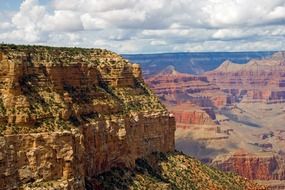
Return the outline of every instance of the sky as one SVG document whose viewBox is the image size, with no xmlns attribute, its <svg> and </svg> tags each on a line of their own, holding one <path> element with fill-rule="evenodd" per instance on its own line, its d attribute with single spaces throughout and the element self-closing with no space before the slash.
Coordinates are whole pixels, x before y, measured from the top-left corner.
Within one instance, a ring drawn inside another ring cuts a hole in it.
<svg viewBox="0 0 285 190">
<path fill-rule="evenodd" d="M 0 42 L 19 44 L 34 44 L 60 46 L 99 48 L 105 48 L 120 53 L 142 53 L 175 52 L 242 51 L 252 51 L 285 50 L 285 0 L 0 0 Z"/>
</svg>

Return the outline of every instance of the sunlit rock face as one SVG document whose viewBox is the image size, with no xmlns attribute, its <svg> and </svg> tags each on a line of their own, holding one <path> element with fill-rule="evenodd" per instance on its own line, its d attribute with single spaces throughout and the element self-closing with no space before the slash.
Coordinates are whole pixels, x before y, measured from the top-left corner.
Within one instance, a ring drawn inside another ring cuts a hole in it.
<svg viewBox="0 0 285 190">
<path fill-rule="evenodd" d="M 174 142 L 175 120 L 149 89 L 145 85 L 142 78 L 140 67 L 136 64 L 132 64 L 113 52 L 98 49 L 60 48 L 33 46 L 12 46 L 2 45 L 0 49 L 0 136 L 0 189 L 8 189 L 22 187 L 28 188 L 26 184 L 37 185 L 62 189 L 85 189 L 86 179 L 90 178 L 113 167 L 123 166 L 130 167 L 134 165 L 137 158 L 145 156 L 155 151 L 167 152 L 174 150 Z"/>
</svg>

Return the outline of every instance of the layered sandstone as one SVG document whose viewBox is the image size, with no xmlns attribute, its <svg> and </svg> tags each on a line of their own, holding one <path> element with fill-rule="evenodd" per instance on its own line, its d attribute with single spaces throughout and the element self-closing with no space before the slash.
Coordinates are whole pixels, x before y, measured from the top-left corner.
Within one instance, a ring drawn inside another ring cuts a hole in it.
<svg viewBox="0 0 285 190">
<path fill-rule="evenodd" d="M 259 102 L 273 103 L 280 102 L 284 102 L 285 98 L 285 52 L 279 52 L 275 54 L 271 58 L 259 60 L 252 60 L 245 64 L 236 64 L 229 61 L 226 61 L 216 69 L 212 71 L 208 72 L 204 75 L 214 84 L 220 87 L 223 91 L 232 95 L 232 101 Z"/>
<path fill-rule="evenodd" d="M 174 67 L 170 66 L 161 72 L 157 74 L 146 79 L 146 83 L 153 89 L 163 102 L 170 105 L 173 104 L 179 104 L 187 102 L 190 102 L 200 106 L 201 107 L 221 107 L 227 104 L 227 95 L 221 91 L 219 87 L 215 85 L 211 84 L 205 76 L 200 76 L 192 75 L 184 73 L 177 72 Z"/>
<path fill-rule="evenodd" d="M 116 54 L 106 50 L 94 49 L 64 48 L 56 48 L 33 46 L 10 46 L 2 45 L 0 49 L 0 128 L 1 135 L 0 140 L 0 189 L 8 189 L 17 188 L 21 186 L 25 189 L 41 187 L 39 189 L 84 189 L 87 181 L 92 177 L 113 167 L 123 166 L 132 167 L 136 159 L 155 151 L 167 152 L 174 150 L 174 142 L 175 120 L 160 103 L 151 91 L 144 84 L 139 66 L 128 62 Z"/>
<path fill-rule="evenodd" d="M 176 122 L 176 127 L 183 128 L 191 128 L 191 125 L 214 125 L 216 124 L 214 120 L 215 120 L 215 115 L 210 108 L 210 110 L 208 110 L 208 113 L 196 105 L 191 103 L 185 103 L 178 105 L 169 107 L 170 112 L 174 114 Z"/>
<path fill-rule="evenodd" d="M 234 172 L 245 177 L 249 179 L 260 180 L 285 180 L 285 167 L 285 162 L 283 157 L 279 155 L 260 153 L 258 154 L 250 153 L 243 151 L 237 151 L 225 157 L 220 156 L 214 160 L 213 165 L 214 165 L 222 170 Z"/>
<path fill-rule="evenodd" d="M 192 127 L 189 125 L 214 125 L 216 116 L 213 109 L 218 108 L 225 106 L 228 102 L 228 97 L 226 93 L 222 92 L 218 86 L 212 84 L 208 81 L 207 77 L 201 76 L 197 76 L 184 73 L 177 72 L 173 66 L 169 66 L 161 72 L 146 79 L 146 83 L 153 89 L 163 103 L 167 105 L 168 109 L 174 114 L 177 122 L 177 127 L 187 128 Z"/>
<path fill-rule="evenodd" d="M 82 189 L 85 185 L 84 177 L 85 173 L 85 167 L 83 162 L 84 158 L 84 149 L 82 135 L 79 133 L 73 133 L 69 131 L 62 132 L 40 133 L 11 135 L 6 135 L 0 138 L 0 189 L 16 189 L 25 184 L 30 184 L 31 189 L 34 183 L 39 183 L 42 188 L 46 187 L 48 189 L 54 187 L 54 188 L 69 189 Z"/>
</svg>

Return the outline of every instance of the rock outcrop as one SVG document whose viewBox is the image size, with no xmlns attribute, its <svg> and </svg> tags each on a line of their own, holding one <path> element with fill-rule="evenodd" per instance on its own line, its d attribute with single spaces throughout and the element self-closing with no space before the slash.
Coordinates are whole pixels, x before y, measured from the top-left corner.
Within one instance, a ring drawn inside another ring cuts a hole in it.
<svg viewBox="0 0 285 190">
<path fill-rule="evenodd" d="M 196 105 L 195 104 L 187 103 L 169 107 L 170 112 L 174 114 L 176 122 L 176 127 L 183 128 L 191 128 L 192 125 L 214 125 L 216 124 L 214 120 L 215 120 L 215 115 L 212 111 L 212 109 L 208 110 L 208 113 Z"/>
<path fill-rule="evenodd" d="M 221 107 L 227 104 L 227 95 L 221 91 L 219 87 L 211 84 L 205 76 L 197 76 L 184 73 L 177 72 L 174 67 L 170 66 L 166 68 L 166 69 L 159 73 L 146 79 L 146 83 L 150 86 L 160 98 L 164 102 L 169 105 L 185 103 L 186 102 L 190 102 L 200 106 L 201 107 Z"/>
<path fill-rule="evenodd" d="M 0 189 L 13 189 L 21 187 L 25 189 L 61 189 L 84 189 L 89 179 L 113 167 L 134 167 L 136 159 L 147 155 L 155 151 L 166 152 L 174 150 L 174 142 L 175 120 L 154 95 L 144 84 L 139 66 L 128 62 L 116 54 L 109 51 L 97 49 L 55 48 L 35 46 L 23 46 L 1 45 L 0 50 L 0 176 Z"/>
<path fill-rule="evenodd" d="M 189 124 L 196 124 L 200 125 L 211 124 L 215 124 L 215 119 L 216 117 L 213 109 L 222 107 L 226 105 L 229 99 L 226 93 L 222 92 L 218 86 L 212 84 L 208 81 L 207 77 L 201 76 L 196 76 L 184 73 L 177 72 L 173 66 L 169 66 L 161 72 L 153 76 L 146 78 L 146 82 L 149 86 L 157 94 L 160 99 L 176 117 L 177 127 L 189 128 Z"/>
<path fill-rule="evenodd" d="M 218 86 L 225 92 L 231 94 L 231 101 L 234 102 L 260 102 L 273 103 L 284 102 L 285 98 L 285 56 L 283 51 L 276 53 L 270 58 L 259 60 L 252 60 L 245 64 L 236 64 L 229 61 L 226 61 L 216 69 L 212 71 L 208 72 L 204 74 L 212 83 Z"/>
<path fill-rule="evenodd" d="M 238 151 L 234 153 L 223 158 L 220 156 L 221 159 L 217 158 L 212 164 L 225 171 L 231 171 L 243 176 L 249 179 L 260 180 L 285 180 L 285 167 L 284 169 L 285 163 L 284 159 L 279 155 L 268 154 L 266 155 L 258 154 L 254 154 L 242 151 Z"/>
</svg>

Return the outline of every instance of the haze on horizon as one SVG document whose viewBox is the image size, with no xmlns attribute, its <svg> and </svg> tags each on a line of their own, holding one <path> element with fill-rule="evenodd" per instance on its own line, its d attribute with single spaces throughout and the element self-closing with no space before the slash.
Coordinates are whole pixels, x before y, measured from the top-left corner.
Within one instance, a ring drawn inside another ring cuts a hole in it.
<svg viewBox="0 0 285 190">
<path fill-rule="evenodd" d="M 96 47 L 109 49 L 121 53 L 142 53 L 200 51 L 273 51 L 284 50 L 285 44 L 285 0 L 258 0 L 254 1 L 240 0 L 179 0 L 173 1 L 163 0 L 51 0 L 0 0 L 0 41 L 5 43 L 50 45 L 57 46 Z"/>
</svg>

